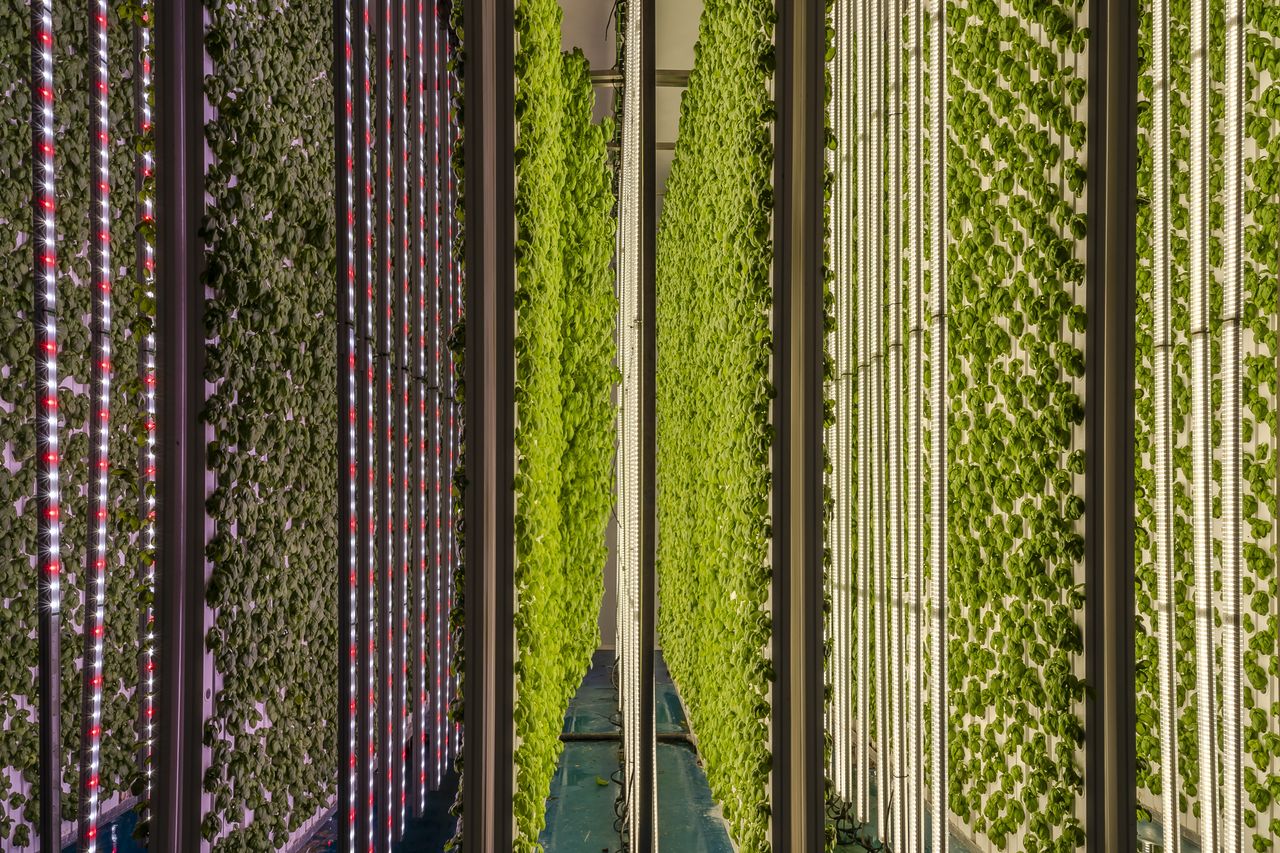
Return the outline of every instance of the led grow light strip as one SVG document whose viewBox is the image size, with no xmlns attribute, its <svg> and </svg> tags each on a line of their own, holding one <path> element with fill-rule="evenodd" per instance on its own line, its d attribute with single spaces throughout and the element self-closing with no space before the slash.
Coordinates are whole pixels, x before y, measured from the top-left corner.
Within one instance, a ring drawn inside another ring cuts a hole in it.
<svg viewBox="0 0 1280 853">
<path fill-rule="evenodd" d="M 908 373 L 906 394 L 908 405 L 906 450 L 907 472 L 907 573 L 909 580 L 910 614 L 908 662 L 909 679 L 910 748 L 907 853 L 924 853 L 924 756 L 923 613 L 925 516 L 924 512 L 925 472 L 924 412 L 925 383 L 924 376 L 925 338 L 924 279 L 924 105 L 924 0 L 910 0 L 910 105 L 907 210 L 910 252 L 908 288 Z"/>
<path fill-rule="evenodd" d="M 155 600 L 156 572 L 156 502 L 155 493 L 157 470 L 156 435 L 157 398 L 155 320 L 154 314 L 143 319 L 145 330 L 140 337 L 140 358 L 144 413 L 145 439 L 142 452 L 142 493 L 139 506 L 143 516 L 141 574 L 150 602 Z M 154 784 L 155 690 L 155 608 L 149 604 L 145 609 L 139 628 L 141 648 L 139 690 L 140 712 L 139 731 L 143 734 L 139 759 L 143 789 L 141 795 L 140 820 L 148 819 Z M 144 146 L 135 158 L 136 179 L 139 188 L 138 209 L 139 224 L 138 235 L 139 258 L 138 279 L 146 298 L 155 305 L 155 248 L 148 234 L 155 224 L 154 195 L 152 186 L 154 163 L 150 146 Z M 138 82 L 134 91 L 139 138 L 153 138 L 151 103 L 152 93 L 151 0 L 140 0 L 141 23 L 136 25 Z"/>
<path fill-rule="evenodd" d="M 346 851 L 356 851 L 357 801 L 357 739 L 359 695 L 358 666 L 358 634 L 359 542 L 361 536 L 358 503 L 358 424 L 356 332 L 356 303 L 355 153 L 352 19 L 353 7 L 351 0 L 344 3 L 342 42 L 342 86 L 344 102 L 342 149 L 345 159 L 341 175 L 346 220 L 342 225 L 345 230 L 345 296 L 341 303 L 344 314 L 339 320 L 344 339 L 347 362 L 343 377 L 347 414 L 345 428 L 347 432 L 344 476 L 341 481 L 346 494 L 342 532 L 347 538 L 347 561 L 339 570 L 346 573 L 340 588 L 346 592 L 346 613 L 345 664 L 347 671 L 341 703 L 342 711 L 346 716 L 346 741 L 341 751 L 341 772 L 345 774 L 346 802 L 340 807 L 345 809 Z"/>
<path fill-rule="evenodd" d="M 91 852 L 97 849 L 100 788 L 101 708 L 102 704 L 108 532 L 108 480 L 110 463 L 111 313 L 110 203 L 108 61 L 107 0 L 91 0 L 90 152 L 93 163 L 90 194 L 91 256 L 93 386 L 89 429 L 91 468 L 88 528 L 91 542 L 86 549 L 86 576 L 93 586 L 86 589 L 86 619 L 83 628 L 84 641 L 80 780 L 81 814 L 79 822 L 79 843 L 82 850 Z"/>
<path fill-rule="evenodd" d="M 1216 726 L 1213 590 L 1212 491 L 1213 465 L 1211 384 L 1213 377 L 1211 358 L 1209 241 L 1211 237 L 1209 164 L 1211 125 L 1208 102 L 1211 96 L 1209 0 L 1191 0 L 1191 110 L 1190 269 L 1193 491 L 1193 549 L 1196 617 L 1195 642 L 1199 785 L 1202 850 L 1218 851 L 1220 787 L 1219 783 Z"/>
<path fill-rule="evenodd" d="M 446 214 L 448 225 L 448 237 L 450 318 L 449 331 L 461 320 L 462 304 L 461 300 L 462 266 L 454 261 L 453 252 L 456 219 L 455 214 L 456 189 L 454 173 L 452 169 L 453 153 L 458 131 L 452 109 L 446 111 L 446 173 L 447 179 Z M 448 413 L 449 459 L 448 480 L 450 485 L 458 465 L 461 439 L 460 432 L 460 407 L 456 398 L 457 385 L 454 360 L 448 358 Z M 453 502 L 448 502 L 449 522 L 447 531 L 449 547 L 449 571 L 446 579 L 447 607 L 452 610 L 454 598 L 453 569 L 458 559 Z M 452 667 L 452 633 L 446 631 L 449 700 L 457 693 L 457 676 Z M 448 756 L 455 757 L 460 748 L 461 724 L 454 724 L 448 734 L 449 739 Z M 455 81 L 454 71 L 449 71 L 446 76 L 448 86 L 446 91 L 451 101 Z M 452 45 L 446 36 L 445 48 L 446 68 L 450 64 Z"/>
<path fill-rule="evenodd" d="M 433 306 L 433 324 L 435 332 L 435 347 L 433 373 L 433 389 L 435 537 L 434 560 L 435 564 L 434 603 L 434 647 L 432 697 L 431 705 L 435 723 L 433 740 L 435 760 L 433 786 L 438 788 L 443 780 L 445 755 L 443 743 L 445 702 L 444 634 L 448 616 L 443 612 L 445 602 L 444 557 L 443 553 L 445 508 L 449 493 L 442 480 L 442 425 L 444 406 L 442 397 L 443 305 L 442 275 L 445 271 L 446 251 L 442 244 L 443 189 L 444 173 L 442 112 L 443 88 L 442 10 L 437 5 L 433 19 L 434 34 L 433 39 L 433 118 L 435 131 L 433 153 L 434 214 L 433 219 L 435 255 Z"/>
<path fill-rule="evenodd" d="M 371 13 L 369 0 L 357 0 L 361 26 L 356 66 L 361 95 L 357 111 L 357 136 L 363 143 L 358 154 L 361 165 L 363 208 L 358 231 L 358 241 L 363 243 L 362 285 L 363 289 L 363 339 L 360 343 L 363 386 L 359 389 L 364 399 L 363 429 L 364 447 L 361 462 L 364 485 L 361 512 L 361 553 L 365 576 L 359 592 L 364 612 L 359 625 L 361 652 L 358 666 L 363 672 L 363 724 L 359 737 L 364 743 L 358 795 L 364 800 L 357 831 L 360 846 L 372 853 L 376 844 L 373 818 L 376 783 L 376 668 L 374 664 L 375 642 L 377 567 L 374 543 L 377 527 L 375 511 L 375 481 L 377 474 L 375 442 L 375 390 L 373 353 L 376 343 L 376 313 L 374 250 L 375 238 L 373 160 L 373 121 L 371 65 Z"/>
<path fill-rule="evenodd" d="M 906 812 L 904 799 L 906 714 L 903 601 L 903 544 L 904 540 L 902 466 L 902 384 L 903 380 L 902 297 L 903 289 L 902 274 L 902 69 L 901 57 L 904 45 L 902 0 L 889 0 L 890 20 L 888 25 L 889 83 L 888 131 L 889 135 L 888 171 L 890 183 L 888 198 L 889 261 L 888 266 L 888 403 L 887 418 L 888 440 L 887 466 L 888 498 L 888 567 L 890 583 L 891 651 L 893 682 L 891 696 L 893 725 L 892 784 L 890 788 L 892 813 L 890 840 L 895 850 L 904 850 Z"/>
<path fill-rule="evenodd" d="M 417 224 L 414 235 L 417 258 L 415 277 L 415 289 L 417 300 L 417 365 L 415 386 L 417 390 L 416 421 L 417 454 L 416 461 L 416 518 L 418 530 L 416 579 L 417 608 L 416 621 L 417 641 L 414 692 L 414 729 L 417 811 L 420 816 L 425 809 L 428 783 L 426 753 L 427 748 L 428 680 L 428 615 L 430 596 L 428 588 L 428 487 L 426 457 L 427 451 L 427 391 L 426 384 L 429 312 L 427 305 L 427 289 L 426 146 L 425 72 L 424 59 L 426 40 L 424 0 L 415 0 L 416 10 L 415 18 L 414 117 L 413 155 Z"/>
<path fill-rule="evenodd" d="M 1166 831 L 1164 838 L 1164 853 L 1180 853 L 1180 825 L 1177 720 L 1176 669 L 1177 659 L 1173 501 L 1173 428 L 1171 415 L 1173 343 L 1169 281 L 1171 221 L 1169 211 L 1169 38 L 1170 16 L 1167 0 L 1155 0 L 1152 42 L 1155 73 L 1152 124 L 1153 187 L 1152 192 L 1153 244 L 1152 269 L 1154 307 L 1153 356 L 1155 427 L 1154 431 L 1155 477 L 1155 559 L 1158 617 L 1156 628 L 1159 676 L 1159 722 L 1162 814 Z"/>
<path fill-rule="evenodd" d="M 1223 678 L 1222 746 L 1223 800 L 1221 839 L 1223 853 L 1240 853 L 1242 846 L 1242 777 L 1241 610 L 1242 519 L 1241 510 L 1242 470 L 1241 448 L 1242 348 L 1241 312 L 1243 299 L 1242 168 L 1242 135 L 1244 126 L 1245 26 L 1246 0 L 1225 0 L 1225 48 L 1224 191 L 1224 275 L 1223 288 L 1222 490 L 1221 494 L 1223 551 L 1222 562 L 1223 609 L 1222 616 Z"/>
<path fill-rule="evenodd" d="M 393 639 L 397 568 L 395 562 L 396 533 L 395 500 L 395 449 L 393 413 L 396 407 L 392 375 L 396 336 L 394 327 L 395 251 L 393 244 L 396 227 L 394 212 L 396 186 L 392 151 L 393 127 L 392 112 L 393 10 L 396 0 L 381 0 L 376 4 L 379 20 L 376 65 L 378 69 L 377 102 L 377 172 L 379 176 L 380 226 L 378 233 L 378 307 L 381 317 L 378 345 L 380 404 L 378 411 L 379 450 L 378 454 L 380 574 L 378 640 L 378 670 L 383 693 L 380 697 L 378 769 L 380 780 L 378 797 L 383 825 L 376 830 L 379 851 L 389 851 L 394 839 L 396 763 L 393 758 L 395 741 L 395 689 L 396 645 Z"/>
<path fill-rule="evenodd" d="M 930 474 L 931 496 L 930 553 L 932 576 L 931 614 L 932 738 L 931 743 L 932 805 L 934 820 L 934 847 L 940 851 L 944 849 L 949 818 L 948 797 L 948 673 L 947 642 L 948 638 L 947 483 L 947 377 L 948 373 L 947 348 L 948 225 L 947 220 L 947 83 L 946 0 L 935 0 L 931 13 L 930 78 L 932 93 L 931 116 L 930 182 L 931 276 L 933 303 L 930 362 L 930 412 L 932 423 L 929 446 L 933 456 Z"/>
<path fill-rule="evenodd" d="M 57 826 L 61 813 L 59 705 L 62 679 L 59 666 L 61 590 L 58 367 L 57 352 L 57 284 L 54 107 L 55 99 L 51 0 L 37 0 L 31 3 L 31 70 L 33 215 L 32 232 L 34 310 L 32 316 L 39 380 L 36 391 L 37 483 L 37 563 L 39 598 L 39 639 L 40 655 L 39 692 L 41 831 Z"/>
<path fill-rule="evenodd" d="M 395 103 L 393 110 L 395 121 L 395 181 L 397 205 L 395 209 L 399 235 L 396 265 L 400 293 L 399 308 L 394 319 L 396 335 L 395 364 L 399 410 L 397 443 L 399 447 L 399 478 L 396 492 L 396 515 L 400 540 L 397 579 L 399 605 L 396 630 L 399 639 L 395 656 L 395 677 L 393 711 L 395 722 L 391 748 L 388 752 L 395 760 L 394 794 L 390 807 L 395 823 L 393 836 L 397 841 L 403 836 L 406 817 L 406 725 L 409 652 L 409 564 L 411 549 L 409 509 L 410 469 L 409 397 L 410 295 L 412 276 L 409 265 L 410 235 L 408 171 L 409 142 L 408 45 L 409 18 L 407 0 L 400 0 L 394 26 L 397 35 Z"/>
<path fill-rule="evenodd" d="M 857 447 L 855 453 L 861 482 L 857 484 L 857 555 L 856 632 L 857 662 L 856 687 L 857 693 L 855 821 L 866 824 L 870 817 L 870 764 L 868 752 L 871 735 L 870 677 L 869 652 L 871 634 L 870 523 L 869 489 L 866 485 L 869 469 L 870 415 L 864 407 L 869 402 L 867 368 L 870 331 L 868 313 L 869 243 L 867 212 L 870 206 L 869 181 L 870 148 L 868 139 L 869 117 L 868 23 L 865 8 L 856 6 L 858 13 L 854 20 L 857 43 L 857 206 L 855 211 L 857 226 L 857 386 L 855 404 L 859 413 Z"/>
</svg>

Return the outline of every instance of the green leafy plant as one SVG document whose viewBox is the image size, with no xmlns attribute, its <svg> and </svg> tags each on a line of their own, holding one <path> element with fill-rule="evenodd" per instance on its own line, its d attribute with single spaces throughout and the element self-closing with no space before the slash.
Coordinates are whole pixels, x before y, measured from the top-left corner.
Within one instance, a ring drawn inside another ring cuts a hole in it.
<svg viewBox="0 0 1280 853">
<path fill-rule="evenodd" d="M 208 172 L 207 253 L 207 380 L 216 384 L 203 413 L 213 436 L 206 451 L 215 486 L 206 505 L 217 528 L 206 549 L 212 572 L 206 600 L 216 616 L 205 640 L 221 677 L 203 735 L 211 758 L 203 784 L 213 803 L 202 824 L 203 836 L 221 850 L 278 850 L 331 800 L 336 788 L 337 740 L 337 482 L 330 464 L 299 464 L 299 460 L 336 460 L 337 450 L 335 257 L 331 5 L 314 0 L 287 5 L 244 7 L 211 2 L 206 42 L 214 67 L 204 89 L 217 116 L 206 125 L 205 137 L 215 159 Z"/>
<path fill-rule="evenodd" d="M 1244 771 L 1246 840 L 1257 853 L 1273 850 L 1280 831 L 1275 805 L 1280 757 L 1280 704 L 1274 701 L 1280 678 L 1280 620 L 1275 603 L 1280 596 L 1277 574 L 1276 499 L 1277 395 L 1280 391 L 1275 327 L 1280 236 L 1280 141 L 1280 12 L 1261 5 L 1247 9 L 1245 50 L 1246 74 L 1244 144 L 1244 317 L 1243 496 L 1244 694 Z M 1192 498 L 1189 418 L 1191 410 L 1189 308 L 1190 3 L 1178 0 L 1170 5 L 1170 95 L 1171 291 L 1174 350 L 1171 399 L 1175 478 L 1173 509 L 1177 582 L 1181 590 L 1177 610 L 1178 742 L 1181 784 L 1178 819 L 1186 823 L 1199 813 L 1199 765 L 1195 684 L 1191 547 Z M 1148 202 L 1152 188 L 1151 101 L 1154 96 L 1154 70 L 1151 66 L 1152 10 L 1147 6 L 1142 17 L 1139 129 L 1138 279 L 1136 389 L 1136 463 L 1137 738 L 1140 809 L 1154 808 L 1161 792 L 1158 708 L 1157 600 L 1153 534 L 1155 525 L 1153 449 L 1155 424 L 1153 361 L 1154 296 L 1151 265 L 1154 222 Z M 1222 6 L 1212 10 L 1211 99 L 1213 181 L 1221 181 L 1224 62 Z M 1211 203 L 1212 253 L 1221 253 L 1222 201 Z M 1216 279 L 1211 287 L 1211 325 L 1216 330 L 1221 318 L 1221 286 Z M 1215 372 L 1222 362 L 1219 345 L 1211 353 Z"/>
<path fill-rule="evenodd" d="M 616 309 L 610 268 L 613 246 L 613 197 L 606 145 L 614 129 L 591 123 L 594 98 L 585 57 L 561 52 L 561 10 L 556 0 L 524 0 L 516 8 L 517 54 L 516 245 L 516 561 L 515 850 L 534 851 L 545 820 L 545 802 L 561 749 L 560 734 L 565 713 L 598 644 L 598 615 L 603 594 L 604 532 L 612 501 L 614 347 L 613 326 Z"/>
<path fill-rule="evenodd" d="M 1081 815 L 1084 681 L 1081 630 L 1083 602 L 1083 449 L 1085 132 L 1083 99 L 1088 35 L 1080 2 L 975 2 L 952 5 L 949 15 L 949 223 L 950 227 L 948 393 L 950 403 L 948 444 L 951 806 L 965 826 L 997 849 L 1067 853 L 1084 843 Z"/>
<path fill-rule="evenodd" d="M 765 652 L 772 628 L 766 605 L 769 591 L 770 398 L 771 218 L 772 116 L 769 83 L 772 74 L 774 5 L 767 0 L 711 0 L 704 5 L 689 86 L 681 101 L 679 137 L 664 202 L 657 243 L 657 384 L 658 570 L 662 601 L 659 631 L 665 658 L 687 706 L 711 786 L 741 851 L 768 850 L 770 746 L 766 737 L 772 669 Z"/>
<path fill-rule="evenodd" d="M 0 759 L 0 848 L 25 849 L 35 844 L 39 810 L 37 726 L 30 709 L 37 704 L 35 521 L 35 419 L 33 338 L 28 314 L 33 296 L 31 246 L 24 240 L 31 223 L 30 102 L 24 97 L 12 97 L 1 106 L 0 147 L 8 161 L 0 181 L 0 301 L 3 305 L 0 384 L 0 436 L 13 461 L 0 469 L 0 609 L 4 609 L 4 655 L 0 655 L 0 719 L 8 720 Z M 135 233 L 133 47 L 131 26 L 136 9 L 129 1 L 110 3 L 108 51 L 111 117 L 111 241 L 114 245 L 111 418 L 109 428 L 109 542 L 99 787 L 101 802 L 129 797 L 136 770 L 138 651 L 140 530 L 138 441 L 144 430 L 138 360 L 138 338 L 154 311 L 133 283 L 137 273 L 132 247 Z M 88 505 L 91 337 L 83 318 L 90 313 L 89 127 L 90 37 L 82 9 L 54 6 L 55 118 L 59 134 L 55 161 L 58 204 L 59 328 L 62 560 L 62 818 L 73 822 L 79 815 L 82 625 Z M 18 4 L 5 7 L 0 28 L 0 52 L 6 91 L 27 92 L 30 66 L 29 8 Z M 29 797 L 17 793 L 3 769 L 12 769 L 33 789 Z"/>
</svg>

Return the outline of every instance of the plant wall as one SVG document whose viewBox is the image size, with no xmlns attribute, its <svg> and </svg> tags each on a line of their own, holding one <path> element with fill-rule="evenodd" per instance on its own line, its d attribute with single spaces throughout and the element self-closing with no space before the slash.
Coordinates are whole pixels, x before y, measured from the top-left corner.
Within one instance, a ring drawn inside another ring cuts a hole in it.
<svg viewBox="0 0 1280 853">
<path fill-rule="evenodd" d="M 951 810 L 986 850 L 1071 851 L 1083 844 L 1083 717 L 1084 391 L 1087 18 L 1083 0 L 1045 2 L 975 0 L 950 6 L 948 199 L 950 228 L 948 395 L 950 405 L 948 437 Z"/>
<path fill-rule="evenodd" d="M 1277 575 L 1277 396 L 1280 391 L 1277 337 L 1277 290 L 1280 272 L 1280 11 L 1272 5 L 1249 3 L 1247 8 L 1244 159 L 1243 442 L 1243 592 L 1245 841 L 1258 853 L 1275 849 L 1280 830 L 1280 581 Z M 1174 454 L 1174 519 L 1176 591 L 1177 692 L 1180 793 L 1178 821 L 1187 829 L 1196 829 L 1200 809 L 1195 692 L 1190 423 L 1192 389 L 1189 329 L 1190 75 L 1190 1 L 1170 2 L 1170 204 L 1172 220 L 1170 278 L 1174 348 L 1171 407 Z M 1153 221 L 1149 205 L 1153 176 L 1151 107 L 1155 72 L 1151 65 L 1153 7 L 1146 3 L 1142 14 L 1140 96 L 1136 401 L 1137 668 L 1139 816 L 1146 817 L 1160 809 L 1159 675 L 1157 645 L 1157 583 L 1155 569 L 1154 384 Z M 1220 182 L 1224 79 L 1223 4 L 1214 4 L 1211 61 L 1213 134 L 1211 168 Z M 1211 204 L 1212 251 L 1220 256 L 1223 209 L 1220 197 Z M 1221 318 L 1221 281 L 1213 282 L 1213 324 Z M 1215 344 L 1212 354 L 1215 371 L 1221 365 L 1220 347 Z"/>
<path fill-rule="evenodd" d="M 298 462 L 337 459 L 333 138 L 331 4 L 312 0 L 280 6 L 233 6 L 215 1 L 205 5 L 210 16 L 206 44 L 215 69 L 206 79 L 205 92 L 217 116 L 207 123 L 205 136 L 214 159 L 207 172 L 207 379 L 215 384 L 204 410 L 209 432 L 208 464 L 215 486 L 206 504 L 216 529 L 206 549 L 212 572 L 206 599 L 214 614 L 206 639 L 218 676 L 203 740 L 211 755 L 203 786 L 213 800 L 201 829 L 217 850 L 277 850 L 335 794 L 337 751 L 337 574 L 337 496 L 333 465 Z"/>
<path fill-rule="evenodd" d="M 0 475 L 0 630 L 0 727 L 0 849 L 34 849 L 38 819 L 37 673 L 37 622 L 35 493 L 36 461 L 33 337 L 29 317 L 33 296 L 31 245 L 25 239 L 31 228 L 30 36 L 28 4 L 8 3 L 0 13 L 0 89 L 9 94 L 0 109 L 0 284 L 0 442 L 7 451 Z M 105 811 L 129 798 L 137 770 L 138 619 L 143 600 L 139 582 L 139 448 L 145 428 L 138 364 L 138 335 L 154 310 L 135 283 L 135 237 L 133 4 L 123 0 L 109 5 L 108 71 L 111 114 L 111 239 L 114 263 L 108 545 L 99 798 Z M 64 832 L 71 832 L 78 817 L 81 723 L 82 599 L 86 584 L 91 356 L 90 305 L 89 33 L 83 9 L 54 5 L 54 43 L 58 259 L 62 555 L 61 719 Z"/>
<path fill-rule="evenodd" d="M 771 0 L 708 0 L 704 6 L 689 85 L 681 101 L 679 138 L 664 201 L 657 242 L 657 386 L 658 570 L 662 599 L 659 632 L 666 662 L 687 706 L 714 798 L 721 804 L 739 850 L 768 850 L 769 692 L 772 669 L 765 650 L 770 638 L 769 591 L 770 400 L 771 190 L 773 104 L 770 99 L 774 6 Z"/>
<path fill-rule="evenodd" d="M 556 0 L 523 0 L 516 8 L 517 223 L 516 310 L 516 599 L 515 814 L 517 851 L 535 851 L 545 819 L 545 802 L 559 755 L 564 715 L 598 644 L 598 615 L 602 600 L 606 521 L 612 505 L 613 410 L 611 396 L 615 380 L 613 322 L 616 310 L 610 266 L 613 246 L 613 193 L 605 146 L 613 128 L 591 124 L 594 97 L 584 56 L 561 54 L 561 10 Z"/>
</svg>

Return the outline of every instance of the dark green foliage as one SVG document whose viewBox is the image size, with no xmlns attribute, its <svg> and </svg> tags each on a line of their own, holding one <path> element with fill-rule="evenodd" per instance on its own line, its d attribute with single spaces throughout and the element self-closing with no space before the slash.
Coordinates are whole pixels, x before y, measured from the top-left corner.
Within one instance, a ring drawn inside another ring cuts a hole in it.
<svg viewBox="0 0 1280 853">
<path fill-rule="evenodd" d="M 676 155 L 666 191 L 657 247 L 658 570 L 662 601 L 659 632 L 667 663 L 687 705 L 714 797 L 721 803 L 739 850 L 767 850 L 769 749 L 767 730 L 771 665 L 764 651 L 770 637 L 770 616 L 765 607 L 769 590 L 770 357 L 772 104 L 769 95 L 774 7 L 770 0 L 710 0 L 704 6 L 690 84 L 683 97 Z"/>
<path fill-rule="evenodd" d="M 203 784 L 214 801 L 201 829 L 217 850 L 280 850 L 303 823 L 325 807 L 335 791 L 337 750 L 337 481 L 332 463 L 337 453 L 335 249 L 330 3 L 305 0 L 285 6 L 209 4 L 208 46 L 215 70 L 206 80 L 206 93 L 218 116 L 205 127 L 214 160 L 206 181 L 211 201 L 205 225 L 208 243 L 207 375 L 216 385 L 204 412 L 212 433 L 207 462 L 217 484 L 206 504 L 217 530 L 206 551 L 213 570 L 207 601 L 217 614 L 206 640 L 222 679 L 203 737 L 212 757 Z"/>
</svg>

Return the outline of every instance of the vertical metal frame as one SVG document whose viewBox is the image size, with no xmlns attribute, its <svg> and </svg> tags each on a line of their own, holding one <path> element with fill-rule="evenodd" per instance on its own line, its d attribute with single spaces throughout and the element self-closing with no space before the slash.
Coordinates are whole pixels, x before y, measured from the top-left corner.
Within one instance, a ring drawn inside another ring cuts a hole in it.
<svg viewBox="0 0 1280 853">
<path fill-rule="evenodd" d="M 463 747 L 462 830 L 465 851 L 490 853 L 511 850 L 513 835 L 513 714 L 514 408 L 514 52 L 513 4 L 506 0 L 462 0 L 466 58 L 463 69 L 467 128 L 463 142 L 468 181 L 463 199 L 466 234 L 466 271 L 465 428 L 467 479 L 465 506 L 464 656 L 466 661 Z"/>
<path fill-rule="evenodd" d="M 775 676 L 772 697 L 772 843 L 775 850 L 819 851 L 824 844 L 823 587 L 823 275 L 825 132 L 825 4 L 820 0 L 779 2 L 775 41 L 777 64 L 774 96 L 779 109 L 775 133 L 774 290 L 774 372 L 773 518 L 772 645 Z"/>
<path fill-rule="evenodd" d="M 1086 490 L 1088 533 L 1086 540 L 1086 678 L 1090 687 L 1086 707 L 1085 779 L 1087 850 L 1091 853 L 1124 853 L 1136 850 L 1134 627 L 1134 396 L 1136 227 L 1138 6 L 1133 0 L 1090 0 L 1089 11 L 1092 31 L 1089 65 L 1089 177 L 1087 257 Z"/>
<path fill-rule="evenodd" d="M 657 849 L 657 818 L 654 655 L 656 640 L 656 340 L 656 163 L 655 110 L 656 90 L 655 45 L 656 37 L 655 0 L 629 0 L 640 4 L 641 31 L 640 110 L 640 281 L 639 361 L 640 365 L 640 498 L 639 585 L 640 616 L 639 635 L 639 735 L 638 800 L 641 816 L 639 836 L 631 838 L 632 853 L 654 853 Z"/>
<path fill-rule="evenodd" d="M 163 516 L 158 539 L 157 613 L 159 673 L 155 830 L 151 838 L 152 850 L 199 850 L 200 846 L 202 742 L 205 489 L 205 439 L 201 413 L 204 403 L 203 241 L 200 230 L 204 202 L 203 77 L 203 6 L 199 0 L 174 0 L 155 6 L 157 32 L 155 42 L 157 120 L 156 137 L 158 447 L 157 503 Z"/>
</svg>

